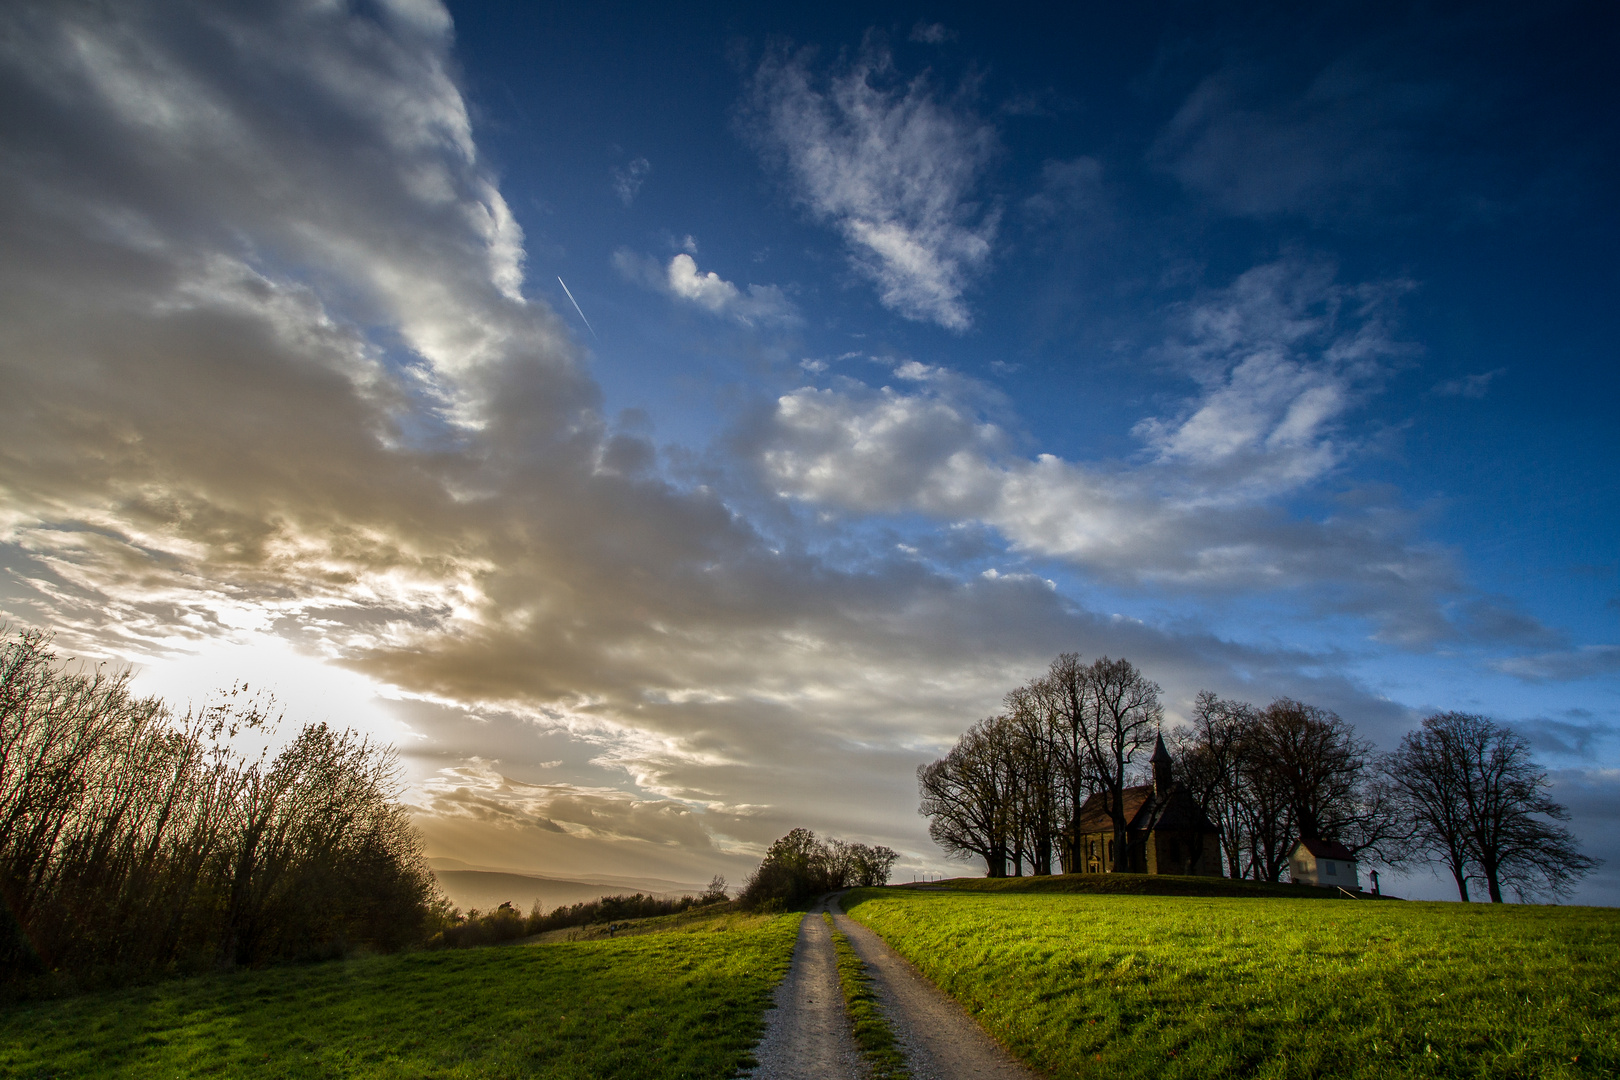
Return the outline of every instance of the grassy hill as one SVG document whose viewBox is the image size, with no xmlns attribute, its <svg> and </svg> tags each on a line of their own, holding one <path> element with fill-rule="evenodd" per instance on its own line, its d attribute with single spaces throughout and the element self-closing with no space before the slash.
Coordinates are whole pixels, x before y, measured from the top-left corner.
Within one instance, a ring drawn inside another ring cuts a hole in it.
<svg viewBox="0 0 1620 1080">
<path fill-rule="evenodd" d="M 1318 900 L 1338 900 L 1351 899 L 1339 889 L 1300 884 L 1282 883 L 1278 884 L 1221 877 L 1106 873 L 992 878 L 979 877 L 952 879 L 921 885 L 901 886 L 926 891 L 947 890 L 1004 893 L 1066 893 L 1100 895 L 1143 895 L 1221 897 L 1261 897 Z M 1363 893 L 1362 898 L 1373 899 L 1370 893 Z"/>
<path fill-rule="evenodd" d="M 1234 1077 L 1364 1077 L 1590 1078 L 1620 1076 L 1620 912 L 1612 909 L 1419 903 L 1324 903 L 1325 889 L 1308 899 L 1250 891 L 1227 896 L 1145 895 L 1199 879 L 1097 881 L 1074 878 L 962 882 L 958 888 L 857 890 L 844 898 L 845 910 L 888 940 L 1025 1060 L 1053 1077 L 1168 1080 Z"/>
<path fill-rule="evenodd" d="M 175 981 L 122 991 L 0 1009 L 0 1076 L 24 1078 L 231 1076 L 304 1078 L 531 1077 L 553 1080 L 726 1077 L 742 1066 L 760 1031 L 772 988 L 787 970 L 800 916 L 648 919 L 635 936 L 378 957 Z"/>
</svg>

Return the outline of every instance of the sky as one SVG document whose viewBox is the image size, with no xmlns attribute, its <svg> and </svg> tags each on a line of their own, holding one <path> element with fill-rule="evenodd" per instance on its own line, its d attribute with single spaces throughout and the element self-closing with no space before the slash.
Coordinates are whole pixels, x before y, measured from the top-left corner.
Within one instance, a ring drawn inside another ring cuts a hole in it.
<svg viewBox="0 0 1620 1080">
<path fill-rule="evenodd" d="M 1085 5 L 1021 16 L 974 5 L 694 5 L 17 0 L 0 17 L 0 618 L 53 630 L 62 655 L 132 667 L 135 688 L 186 708 L 239 681 L 274 697 L 290 724 L 326 720 L 395 744 L 428 853 L 446 866 L 739 883 L 771 841 L 795 826 L 896 848 L 898 876 L 977 871 L 945 860 L 916 811 L 915 771 L 1061 652 L 1127 657 L 1159 684 L 1172 726 L 1202 689 L 1263 704 L 1285 695 L 1335 710 L 1380 750 L 1438 709 L 1487 713 L 1529 739 L 1586 852 L 1607 860 L 1573 899 L 1620 904 L 1620 443 L 1617 14 L 1602 4 Z M 1398 883 L 1408 895 L 1447 898 L 1450 886 L 1422 871 Z"/>
</svg>

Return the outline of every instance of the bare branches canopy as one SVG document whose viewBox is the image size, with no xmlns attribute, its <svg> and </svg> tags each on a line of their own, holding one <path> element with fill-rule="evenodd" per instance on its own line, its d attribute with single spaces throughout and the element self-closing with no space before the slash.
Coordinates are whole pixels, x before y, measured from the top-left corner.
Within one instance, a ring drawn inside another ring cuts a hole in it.
<svg viewBox="0 0 1620 1080">
<path fill-rule="evenodd" d="M 1569 819 L 1566 809 L 1547 796 L 1547 778 L 1530 757 L 1530 746 L 1521 736 L 1483 716 L 1448 711 L 1427 717 L 1419 729 L 1409 733 L 1385 765 L 1393 795 L 1415 826 L 1417 848 L 1446 865 L 1466 902 L 1470 880 L 1484 883 L 1493 902 L 1502 902 L 1504 885 L 1526 898 L 1542 892 L 1565 896 L 1574 882 L 1596 867 L 1597 862 L 1579 852 L 1568 829 L 1556 823 Z"/>
<path fill-rule="evenodd" d="M 1524 898 L 1542 892 L 1561 894 L 1597 864 L 1576 850 L 1564 808 L 1548 797 L 1546 776 L 1534 765 L 1525 740 L 1487 718 L 1457 713 L 1432 715 L 1391 754 L 1381 756 L 1341 716 L 1310 704 L 1281 697 L 1263 709 L 1202 691 L 1185 726 L 1167 734 L 1168 752 L 1152 761 L 1155 797 L 1173 771 L 1175 798 L 1190 798 L 1199 829 L 1210 829 L 1211 864 L 1193 856 L 1175 861 L 1196 871 L 1279 883 L 1289 872 L 1290 855 L 1302 840 L 1332 842 L 1360 862 L 1399 867 L 1432 857 L 1449 868 L 1465 901 L 1470 881 L 1482 882 L 1498 903 L 1506 886 Z M 1126 660 L 1105 657 L 1084 665 L 1075 653 L 1058 655 L 1045 674 L 1007 693 L 1003 711 L 972 726 L 945 757 L 918 769 L 921 807 L 933 838 L 951 856 L 983 859 L 990 877 L 1068 871 L 1141 869 L 1143 837 L 1127 833 L 1146 805 L 1147 751 L 1164 732 L 1159 687 Z"/>
</svg>

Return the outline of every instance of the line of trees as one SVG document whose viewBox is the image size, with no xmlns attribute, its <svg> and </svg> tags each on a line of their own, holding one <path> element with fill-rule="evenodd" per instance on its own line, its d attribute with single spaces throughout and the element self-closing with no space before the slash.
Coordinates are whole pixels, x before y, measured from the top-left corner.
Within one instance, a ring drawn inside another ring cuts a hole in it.
<svg viewBox="0 0 1620 1080">
<path fill-rule="evenodd" d="M 1046 674 L 1007 693 L 1003 711 L 974 725 L 945 758 L 918 769 L 922 813 L 930 819 L 930 835 L 951 855 L 984 858 L 991 877 L 1022 874 L 1027 863 L 1035 874 L 1050 874 L 1055 858 L 1064 873 L 1080 870 L 1079 810 L 1091 795 L 1101 793 L 1115 833 L 1115 870 L 1126 868 L 1126 825 L 1123 794 L 1138 756 L 1154 743 L 1163 721 L 1160 688 L 1126 660 L 1103 657 L 1086 666 L 1075 653 L 1057 656 Z"/>
<path fill-rule="evenodd" d="M 617 895 L 559 906 L 548 912 L 543 911 L 539 900 L 535 901 L 526 918 L 510 900 L 482 914 L 476 908 L 464 914 L 457 911 L 447 914 L 438 930 L 426 943 L 428 948 L 461 948 L 495 944 L 553 930 L 679 914 L 691 911 L 725 911 L 729 905 L 725 879 L 717 875 L 704 893 L 673 898 L 647 894 Z"/>
<path fill-rule="evenodd" d="M 1289 853 L 1301 837 L 1336 841 L 1368 864 L 1399 868 L 1436 858 L 1449 868 L 1465 901 L 1469 882 L 1483 882 L 1497 903 L 1505 886 L 1524 898 L 1544 892 L 1562 896 L 1597 863 L 1580 852 L 1562 822 L 1569 814 L 1547 795 L 1548 782 L 1522 737 L 1484 717 L 1449 712 L 1430 717 L 1391 754 L 1380 755 L 1340 717 L 1326 709 L 1282 697 L 1265 707 L 1200 692 L 1188 726 L 1165 734 L 1176 778 L 1216 828 L 1227 876 L 1277 882 L 1287 873 Z M 982 858 L 991 877 L 1081 869 L 1080 808 L 1097 794 L 1115 832 L 1113 870 L 1124 870 L 1127 853 L 1124 789 L 1145 778 L 1145 753 L 1164 732 L 1160 688 L 1126 660 L 1103 657 L 1089 664 L 1067 652 L 1055 658 L 1046 673 L 1007 693 L 1002 711 L 973 725 L 945 757 L 918 769 L 921 806 L 934 840 L 953 856 Z"/>
<path fill-rule="evenodd" d="M 239 692 L 204 710 L 176 718 L 159 699 L 131 696 L 128 673 L 65 669 L 42 632 L 23 630 L 0 644 L 0 983 L 50 973 L 71 978 L 116 978 L 331 955 L 356 947 L 390 951 L 420 941 L 435 907 L 436 887 L 405 809 L 398 803 L 399 775 L 393 750 L 321 723 L 304 727 L 276 756 L 245 760 L 230 750 L 233 737 L 271 724 L 263 709 Z"/>
<path fill-rule="evenodd" d="M 747 910 L 780 910 L 799 906 L 819 895 L 852 886 L 880 886 L 886 884 L 899 854 L 885 846 L 843 841 L 835 838 L 820 840 L 810 829 L 796 828 L 772 844 L 761 864 L 748 878 L 738 899 L 739 906 Z"/>
</svg>

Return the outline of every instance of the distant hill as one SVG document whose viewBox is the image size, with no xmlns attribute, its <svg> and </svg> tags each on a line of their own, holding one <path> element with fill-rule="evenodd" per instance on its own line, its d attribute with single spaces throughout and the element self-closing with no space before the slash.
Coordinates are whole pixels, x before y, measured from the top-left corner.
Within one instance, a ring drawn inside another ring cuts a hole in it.
<svg viewBox="0 0 1620 1080">
<path fill-rule="evenodd" d="M 430 859 L 430 866 L 441 887 L 453 904 L 465 911 L 474 908 L 485 912 L 510 900 L 520 911 L 527 912 L 537 900 L 544 911 L 606 896 L 640 892 L 662 896 L 701 894 L 706 886 L 648 878 L 593 877 L 590 881 L 559 879 L 495 869 L 477 868 L 449 859 Z"/>
</svg>

